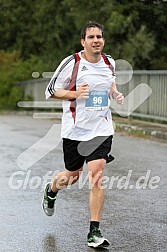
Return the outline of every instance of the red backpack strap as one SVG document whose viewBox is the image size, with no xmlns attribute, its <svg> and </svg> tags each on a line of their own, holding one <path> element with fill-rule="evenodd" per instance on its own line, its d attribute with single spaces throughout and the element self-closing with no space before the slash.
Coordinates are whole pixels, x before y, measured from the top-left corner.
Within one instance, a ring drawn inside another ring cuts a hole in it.
<svg viewBox="0 0 167 252">
<path fill-rule="evenodd" d="M 76 54 L 73 54 L 75 61 L 72 73 L 71 79 L 69 85 L 69 90 L 74 91 L 76 90 L 76 80 L 79 66 L 80 60 L 81 59 L 78 53 L 74 53 Z M 76 99 L 71 99 L 74 100 Z"/>
<path fill-rule="evenodd" d="M 69 90 L 72 91 L 76 91 L 76 80 L 79 66 L 80 60 L 81 59 L 78 53 L 77 53 L 73 54 L 73 55 L 75 59 L 75 61 L 72 74 L 70 83 L 69 84 Z M 76 99 L 71 99 L 68 101 L 71 101 L 70 108 L 71 113 L 72 111 L 72 116 L 74 120 L 75 123 L 76 111 Z"/>
<path fill-rule="evenodd" d="M 102 58 L 103 57 L 105 64 L 107 64 L 109 67 L 113 74 L 114 77 L 115 75 L 115 73 L 114 68 L 110 62 L 107 55 L 105 53 L 101 53 Z"/>
</svg>

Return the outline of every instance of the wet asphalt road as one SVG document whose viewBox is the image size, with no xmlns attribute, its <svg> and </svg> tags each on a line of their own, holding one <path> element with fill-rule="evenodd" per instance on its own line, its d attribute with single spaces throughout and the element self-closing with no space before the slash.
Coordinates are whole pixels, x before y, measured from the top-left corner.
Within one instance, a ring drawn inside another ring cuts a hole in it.
<svg viewBox="0 0 167 252">
<path fill-rule="evenodd" d="M 48 131 L 55 122 L 52 120 L 46 120 L 34 119 L 30 116 L 6 115 L 1 115 L 0 118 L 0 233 L 0 251 L 10 252 L 65 252 L 69 251 L 78 252 L 91 252 L 95 250 L 87 247 L 86 240 L 89 224 L 89 220 L 88 197 L 89 193 L 88 182 L 86 178 L 87 172 L 87 168 L 85 164 L 83 175 L 79 182 L 69 189 L 63 190 L 58 195 L 56 214 L 52 217 L 47 217 L 43 212 L 41 206 L 43 184 L 46 182 L 45 175 L 49 173 L 48 182 L 53 175 L 52 170 L 63 170 L 63 159 L 60 142 L 57 148 L 53 150 L 36 163 L 29 168 L 24 170 L 18 166 L 17 161 L 18 156 L 25 150 L 45 136 Z M 116 133 L 114 139 L 112 152 L 116 159 L 111 163 L 106 166 L 106 175 L 109 179 L 106 183 L 105 204 L 101 224 L 101 228 L 106 237 L 111 241 L 111 249 L 101 251 L 135 252 L 140 251 L 163 252 L 167 252 L 167 145 L 165 144 L 128 136 Z"/>
</svg>

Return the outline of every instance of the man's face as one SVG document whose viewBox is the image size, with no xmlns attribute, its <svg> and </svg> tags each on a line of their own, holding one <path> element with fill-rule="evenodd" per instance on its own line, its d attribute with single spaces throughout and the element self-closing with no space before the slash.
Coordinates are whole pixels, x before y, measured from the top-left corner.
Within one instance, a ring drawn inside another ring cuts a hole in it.
<svg viewBox="0 0 167 252">
<path fill-rule="evenodd" d="M 104 39 L 102 35 L 102 31 L 98 28 L 97 27 L 93 27 L 86 30 L 86 34 L 85 39 L 81 39 L 81 43 L 84 48 L 85 51 L 90 54 L 100 54 L 103 49 L 104 45 Z"/>
</svg>

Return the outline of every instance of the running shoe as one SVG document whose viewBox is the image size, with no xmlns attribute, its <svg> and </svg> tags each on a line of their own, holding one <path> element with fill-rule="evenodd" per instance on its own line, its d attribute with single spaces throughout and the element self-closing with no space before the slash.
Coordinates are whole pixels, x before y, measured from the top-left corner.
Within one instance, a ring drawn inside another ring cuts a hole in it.
<svg viewBox="0 0 167 252">
<path fill-rule="evenodd" d="M 42 204 L 43 208 L 44 211 L 46 215 L 51 216 L 54 214 L 54 207 L 55 201 L 57 197 L 56 195 L 54 198 L 53 198 L 49 196 L 48 197 L 48 193 L 47 195 L 48 191 L 51 187 L 51 183 L 47 183 L 45 186 L 44 191 L 44 196 Z"/>
<path fill-rule="evenodd" d="M 98 248 L 108 248 L 110 244 L 108 240 L 106 238 L 105 239 L 101 233 L 100 229 L 96 228 L 94 228 L 92 232 L 88 234 L 87 238 L 87 242 L 89 247 Z"/>
</svg>

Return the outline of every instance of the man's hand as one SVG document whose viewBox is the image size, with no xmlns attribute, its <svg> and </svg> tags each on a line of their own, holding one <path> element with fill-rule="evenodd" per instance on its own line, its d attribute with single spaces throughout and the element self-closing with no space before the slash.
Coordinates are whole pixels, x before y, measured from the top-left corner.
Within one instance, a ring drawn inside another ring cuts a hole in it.
<svg viewBox="0 0 167 252">
<path fill-rule="evenodd" d="M 124 98 L 123 94 L 117 91 L 113 91 L 112 94 L 112 98 L 119 104 L 123 104 L 124 100 Z"/>
<path fill-rule="evenodd" d="M 82 98 L 86 99 L 89 98 L 89 89 L 88 84 L 81 84 L 78 89 L 77 91 L 76 89 L 77 98 L 80 98 L 78 99 Z"/>
</svg>

